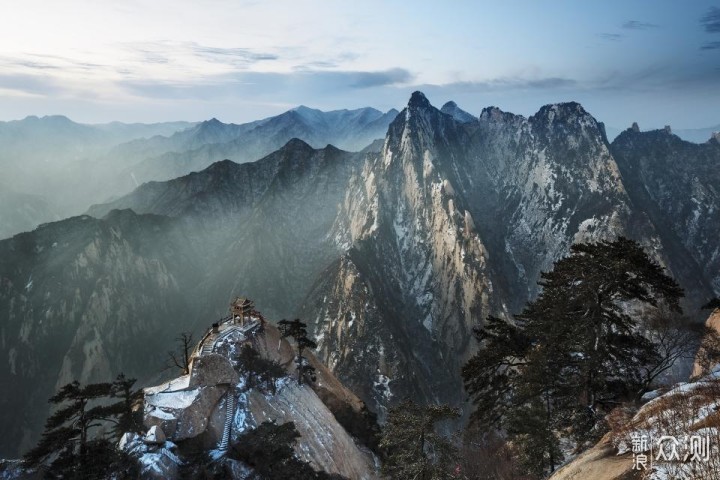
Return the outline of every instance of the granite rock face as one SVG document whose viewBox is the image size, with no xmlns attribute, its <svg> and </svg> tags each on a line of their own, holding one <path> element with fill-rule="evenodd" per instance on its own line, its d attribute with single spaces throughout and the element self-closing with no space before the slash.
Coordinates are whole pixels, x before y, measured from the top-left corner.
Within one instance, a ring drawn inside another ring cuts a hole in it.
<svg viewBox="0 0 720 480">
<path fill-rule="evenodd" d="M 239 380 L 238 375 L 230 361 L 227 357 L 217 354 L 209 354 L 197 358 L 193 363 L 189 381 L 189 387 L 203 386 L 232 385 L 237 384 Z"/>
</svg>

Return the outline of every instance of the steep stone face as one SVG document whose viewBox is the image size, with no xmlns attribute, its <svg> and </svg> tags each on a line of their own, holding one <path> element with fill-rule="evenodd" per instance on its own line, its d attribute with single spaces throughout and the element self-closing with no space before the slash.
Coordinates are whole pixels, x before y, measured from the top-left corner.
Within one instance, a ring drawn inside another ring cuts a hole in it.
<svg viewBox="0 0 720 480">
<path fill-rule="evenodd" d="M 715 139 L 702 144 L 686 142 L 664 130 L 638 132 L 631 129 L 622 133 L 612 144 L 612 149 L 630 193 L 638 208 L 646 212 L 662 234 L 664 246 L 683 274 L 687 282 L 696 274 L 696 289 L 700 289 L 702 283 L 708 284 L 716 295 L 720 292 L 720 243 L 717 238 L 720 227 L 720 195 L 717 190 L 720 183 L 720 145 Z M 706 290 L 701 292 L 707 296 L 711 293 Z"/>
<path fill-rule="evenodd" d="M 471 327 L 489 312 L 493 286 L 490 278 L 486 250 L 467 209 L 466 200 L 453 185 L 468 136 L 452 118 L 433 108 L 421 93 L 415 92 L 406 108 L 390 126 L 382 154 L 368 157 L 360 174 L 353 177 L 334 229 L 338 242 L 353 247 L 324 277 L 306 302 L 306 314 L 313 319 L 325 360 L 346 383 L 361 387 L 362 397 L 382 411 L 391 401 L 408 395 L 428 401 L 459 402 L 461 397 L 459 366 L 472 350 Z"/>
<path fill-rule="evenodd" d="M 503 112 L 492 107 L 482 111 L 479 127 L 472 134 L 474 144 L 465 187 L 472 197 L 472 211 L 493 250 L 502 258 L 501 271 L 515 270 L 516 284 L 510 286 L 522 303 L 513 302 L 514 310 L 537 292 L 535 282 L 541 271 L 548 270 L 554 261 L 567 253 L 570 243 L 616 236 L 622 234 L 643 240 L 646 245 L 652 244 L 652 228 L 646 220 L 632 218 L 632 209 L 616 164 L 609 150 L 602 126 L 577 103 L 547 105 L 529 119 Z"/>
<path fill-rule="evenodd" d="M 344 256 L 324 272 L 302 309 L 300 316 L 314 322 L 319 357 L 343 382 L 350 389 L 366 401 L 371 409 L 383 416 L 386 412 L 386 408 L 400 392 L 413 392 L 419 395 L 422 388 L 425 397 L 432 395 L 428 385 L 416 384 L 411 366 L 415 362 L 402 350 L 395 348 L 400 342 L 410 342 L 407 332 L 397 331 L 397 320 L 385 314 L 379 305 L 368 279 L 354 265 L 351 252 Z M 402 334 L 401 340 L 395 337 Z M 392 378 L 393 386 L 389 386 Z"/>
</svg>

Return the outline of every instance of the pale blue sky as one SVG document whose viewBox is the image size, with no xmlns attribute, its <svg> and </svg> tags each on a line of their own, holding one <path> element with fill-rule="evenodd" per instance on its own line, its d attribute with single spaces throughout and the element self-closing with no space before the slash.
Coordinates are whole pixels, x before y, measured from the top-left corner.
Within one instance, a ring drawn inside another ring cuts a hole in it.
<svg viewBox="0 0 720 480">
<path fill-rule="evenodd" d="M 624 127 L 637 120 L 643 129 L 670 124 L 679 129 L 720 124 L 720 3 L 700 1 L 540 1 L 536 0 L 431 2 L 383 1 L 342 2 L 338 1 L 130 0 L 0 1 L 0 120 L 11 120 L 30 115 L 63 114 L 81 122 L 195 120 L 213 117 L 236 123 L 276 114 L 299 104 L 325 109 L 371 106 L 384 110 L 403 107 L 413 90 L 422 89 L 437 107 L 451 99 L 473 114 L 490 105 L 529 116 L 546 103 L 575 100 L 609 126 Z"/>
</svg>

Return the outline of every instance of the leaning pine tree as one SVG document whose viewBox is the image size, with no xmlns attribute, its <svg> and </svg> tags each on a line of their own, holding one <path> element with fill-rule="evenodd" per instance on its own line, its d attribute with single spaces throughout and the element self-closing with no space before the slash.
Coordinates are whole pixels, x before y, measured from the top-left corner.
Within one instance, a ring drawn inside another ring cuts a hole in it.
<svg viewBox="0 0 720 480">
<path fill-rule="evenodd" d="M 562 461 L 557 431 L 570 432 L 580 444 L 600 435 L 602 415 L 620 402 L 640 395 L 667 365 L 662 351 L 643 334 L 644 319 L 635 313 L 638 306 L 665 307 L 680 313 L 679 299 L 683 296 L 682 289 L 633 241 L 620 237 L 618 240 L 572 245 L 570 256 L 556 262 L 552 271 L 541 275 L 542 293 L 510 322 L 490 317 L 483 327 L 474 331 L 482 349 L 462 368 L 465 387 L 477 407 L 474 418 L 486 427 L 506 430 L 519 448 L 530 472 L 539 475 L 552 470 Z"/>
<path fill-rule="evenodd" d="M 112 414 L 106 406 L 91 404 L 108 397 L 113 393 L 114 384 L 106 383 L 91 384 L 84 386 L 75 381 L 62 387 L 49 401 L 59 408 L 46 421 L 45 430 L 38 445 L 25 455 L 24 460 L 28 466 L 42 470 L 47 478 L 80 479 L 106 479 L 114 472 L 117 478 L 132 478 L 135 466 L 109 440 L 101 438 L 93 438 L 92 430 L 97 427 Z M 131 476 L 121 476 L 127 474 Z"/>
<path fill-rule="evenodd" d="M 317 344 L 308 337 L 307 325 L 298 319 L 290 321 L 284 319 L 278 322 L 278 326 L 280 330 L 282 338 L 292 337 L 295 341 L 298 352 L 296 357 L 297 373 L 297 380 L 299 385 L 303 384 L 303 380 L 315 381 L 315 368 L 304 358 L 303 353 L 305 349 L 313 349 L 317 348 Z"/>
</svg>

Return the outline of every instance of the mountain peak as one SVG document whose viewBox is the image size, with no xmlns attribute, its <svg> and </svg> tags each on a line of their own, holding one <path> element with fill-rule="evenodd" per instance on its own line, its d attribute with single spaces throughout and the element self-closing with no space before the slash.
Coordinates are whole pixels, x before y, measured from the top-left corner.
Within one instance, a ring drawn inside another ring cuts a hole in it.
<svg viewBox="0 0 720 480">
<path fill-rule="evenodd" d="M 313 150 L 313 147 L 304 141 L 296 137 L 289 140 L 282 148 L 282 150 Z"/>
<path fill-rule="evenodd" d="M 431 104 L 423 93 L 419 91 L 412 92 L 412 94 L 408 103 L 408 107 L 423 108 L 427 108 L 431 106 Z"/>
<path fill-rule="evenodd" d="M 459 108 L 457 104 L 453 101 L 449 101 L 443 105 L 441 109 L 441 112 L 451 116 L 457 121 L 463 123 L 467 123 L 472 122 L 477 120 L 473 115 Z"/>
<path fill-rule="evenodd" d="M 587 113 L 580 103 L 572 101 L 570 102 L 564 102 L 553 104 L 549 104 L 541 107 L 536 116 L 542 116 L 546 117 L 550 116 L 557 117 L 561 117 L 582 116 L 587 115 Z"/>
<path fill-rule="evenodd" d="M 479 120 L 484 121 L 489 121 L 494 123 L 503 122 L 510 122 L 516 119 L 523 120 L 522 116 L 513 114 L 509 112 L 505 112 L 499 108 L 494 106 L 484 107 L 478 118 Z"/>
<path fill-rule="evenodd" d="M 67 117 L 63 115 L 48 115 L 40 117 L 35 115 L 31 115 L 26 117 L 23 121 L 28 122 L 42 122 L 48 124 L 60 125 L 69 124 L 74 124 L 74 122 Z"/>
<path fill-rule="evenodd" d="M 582 105 L 576 102 L 565 102 L 563 103 L 551 104 L 541 107 L 539 111 L 529 119 L 532 122 L 549 125 L 558 124 L 573 124 L 591 126 L 589 125 L 598 126 L 598 121 L 582 107 Z"/>
</svg>

